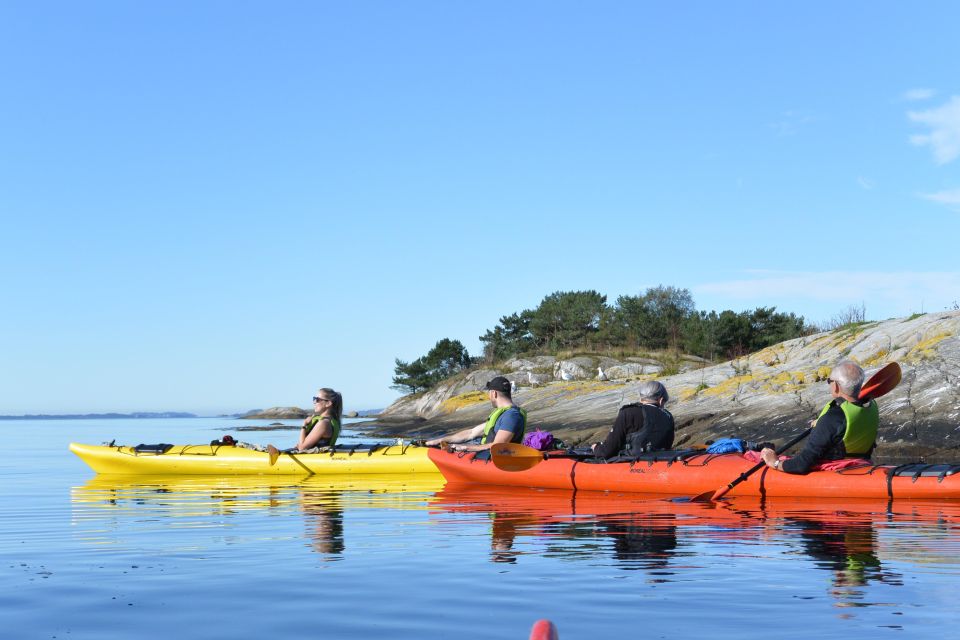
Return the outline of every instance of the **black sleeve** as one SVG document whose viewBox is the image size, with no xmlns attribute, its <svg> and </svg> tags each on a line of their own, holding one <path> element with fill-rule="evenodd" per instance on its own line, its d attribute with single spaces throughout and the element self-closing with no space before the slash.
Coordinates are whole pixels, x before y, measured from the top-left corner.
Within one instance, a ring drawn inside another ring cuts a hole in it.
<svg viewBox="0 0 960 640">
<path fill-rule="evenodd" d="M 627 431 L 627 411 L 621 410 L 618 415 L 613 426 L 604 441 L 596 446 L 595 453 L 596 457 L 606 459 L 617 456 L 625 446 Z"/>
<path fill-rule="evenodd" d="M 846 420 L 842 410 L 838 406 L 832 405 L 828 412 L 819 418 L 802 451 L 796 456 L 784 461 L 781 465 L 781 471 L 792 474 L 806 474 L 811 467 L 823 459 L 825 455 L 834 445 L 838 432 L 842 436 L 846 428 Z"/>
</svg>

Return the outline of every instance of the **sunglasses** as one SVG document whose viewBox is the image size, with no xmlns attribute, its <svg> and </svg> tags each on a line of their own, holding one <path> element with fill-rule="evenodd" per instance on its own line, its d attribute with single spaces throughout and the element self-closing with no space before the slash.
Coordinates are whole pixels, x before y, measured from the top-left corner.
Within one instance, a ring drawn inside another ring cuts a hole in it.
<svg viewBox="0 0 960 640">
<path fill-rule="evenodd" d="M 315 395 L 312 399 L 313 402 L 316 403 L 323 401 L 324 402 L 332 402 L 331 400 L 324 398 L 316 396 Z"/>
</svg>

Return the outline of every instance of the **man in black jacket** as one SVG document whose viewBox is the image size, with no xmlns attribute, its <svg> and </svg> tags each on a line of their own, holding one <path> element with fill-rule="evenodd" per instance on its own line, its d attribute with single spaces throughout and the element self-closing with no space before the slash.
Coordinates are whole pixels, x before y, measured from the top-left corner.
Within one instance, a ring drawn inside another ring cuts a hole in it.
<svg viewBox="0 0 960 640">
<path fill-rule="evenodd" d="M 613 426 L 603 442 L 592 446 L 597 458 L 610 459 L 619 456 L 635 456 L 645 452 L 670 449 L 673 444 L 675 429 L 673 416 L 663 408 L 669 397 L 666 389 L 663 384 L 657 381 L 646 381 L 639 385 L 640 402 L 623 406 L 620 410 Z"/>
<path fill-rule="evenodd" d="M 843 360 L 834 367 L 828 379 L 832 398 L 813 425 L 813 429 L 804 448 L 797 456 L 782 461 L 772 448 L 764 448 L 760 454 L 769 468 L 792 474 L 805 474 L 815 465 L 823 461 L 850 458 L 869 460 L 875 445 L 879 422 L 879 412 L 875 400 L 860 401 L 859 394 L 865 378 L 863 369 L 853 361 Z"/>
</svg>

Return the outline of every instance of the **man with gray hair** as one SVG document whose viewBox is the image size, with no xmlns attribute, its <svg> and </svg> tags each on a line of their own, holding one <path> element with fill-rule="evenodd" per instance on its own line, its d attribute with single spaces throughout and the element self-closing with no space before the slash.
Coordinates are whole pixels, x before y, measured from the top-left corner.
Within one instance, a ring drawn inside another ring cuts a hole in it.
<svg viewBox="0 0 960 640">
<path fill-rule="evenodd" d="M 663 384 L 657 381 L 645 381 L 638 386 L 640 402 L 623 406 L 620 410 L 614 424 L 603 442 L 593 445 L 593 451 L 598 458 L 609 459 L 621 456 L 636 456 L 645 452 L 671 449 L 675 432 L 674 418 L 664 407 L 669 398 L 667 391 Z"/>
<path fill-rule="evenodd" d="M 765 448 L 761 452 L 764 461 L 771 469 L 793 474 L 805 474 L 818 462 L 848 458 L 860 458 L 869 460 L 874 448 L 879 424 L 879 410 L 874 400 L 860 401 L 859 394 L 865 378 L 863 369 L 851 360 L 842 360 L 832 370 L 827 380 L 833 399 L 824 407 L 819 416 L 812 424 L 813 428 L 804 449 L 795 457 L 781 461 L 772 448 Z"/>
</svg>

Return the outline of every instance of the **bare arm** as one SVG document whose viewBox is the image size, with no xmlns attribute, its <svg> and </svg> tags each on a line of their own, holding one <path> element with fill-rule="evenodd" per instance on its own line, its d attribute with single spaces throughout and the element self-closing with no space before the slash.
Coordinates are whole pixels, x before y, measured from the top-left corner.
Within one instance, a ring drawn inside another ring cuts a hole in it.
<svg viewBox="0 0 960 640">
<path fill-rule="evenodd" d="M 496 432 L 494 439 L 492 443 L 472 445 L 462 445 L 453 447 L 454 450 L 474 452 L 488 450 L 495 444 L 508 443 L 512 441 L 514 433 L 505 429 L 502 429 Z M 481 425 L 482 427 L 486 425 Z M 482 429 L 480 433 L 482 434 Z"/>
<path fill-rule="evenodd" d="M 300 433 L 297 445 L 297 449 L 301 451 L 315 447 L 320 440 L 324 438 L 331 438 L 333 434 L 332 423 L 328 417 L 323 417 L 310 431 L 308 435 L 306 432 L 306 427 L 301 427 Z"/>
<path fill-rule="evenodd" d="M 425 444 L 429 446 L 437 445 L 443 442 L 454 444 L 464 443 L 484 435 L 485 422 L 474 427 L 467 428 L 453 434 L 439 438 L 428 440 Z"/>
</svg>

